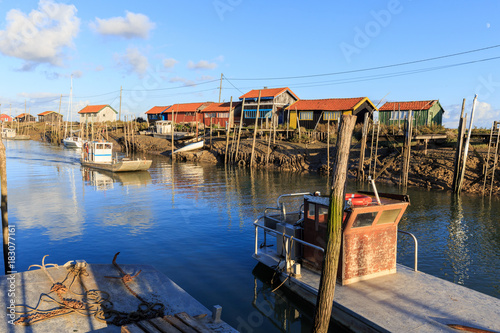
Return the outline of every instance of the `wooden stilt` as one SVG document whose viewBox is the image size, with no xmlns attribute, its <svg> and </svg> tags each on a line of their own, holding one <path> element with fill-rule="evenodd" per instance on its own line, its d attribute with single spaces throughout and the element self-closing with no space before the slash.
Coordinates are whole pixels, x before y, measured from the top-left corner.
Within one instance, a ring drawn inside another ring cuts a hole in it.
<svg viewBox="0 0 500 333">
<path fill-rule="evenodd" d="M 235 163 L 238 159 L 238 156 L 240 140 L 241 136 L 242 127 L 244 116 L 245 99 L 243 99 L 242 104 L 242 108 L 241 112 L 239 128 L 238 132 L 238 136 L 236 148 L 234 159 Z"/>
<path fill-rule="evenodd" d="M 319 288 L 313 327 L 313 333 L 327 333 L 331 314 L 336 282 L 340 250 L 343 215 L 345 200 L 345 185 L 347 177 L 347 170 L 352 134 L 355 124 L 356 116 L 346 115 L 342 115 L 338 137 L 336 153 L 332 177 L 332 183 L 328 216 L 326 246 Z"/>
<path fill-rule="evenodd" d="M 258 125 L 259 114 L 261 95 L 261 90 L 259 90 L 258 101 L 256 113 L 256 117 L 255 124 L 253 140 L 251 154 L 250 167 L 252 167 L 254 162 L 254 155 L 256 140 Z"/>
<path fill-rule="evenodd" d="M 358 166 L 357 179 L 358 181 L 362 181 L 365 179 L 364 168 L 364 164 L 366 148 L 367 134 L 368 132 L 369 114 L 370 113 L 366 112 L 364 118 L 364 120 L 362 129 L 362 133 L 361 144 L 359 162 Z"/>
<path fill-rule="evenodd" d="M 3 253 L 5 273 L 6 275 L 11 273 L 9 272 L 13 270 L 9 265 L 9 231 L 7 197 L 7 177 L 6 160 L 6 156 L 5 147 L 1 139 L 0 142 L 0 172 L 1 194 L 1 206 L 2 222 L 3 244 Z"/>
</svg>

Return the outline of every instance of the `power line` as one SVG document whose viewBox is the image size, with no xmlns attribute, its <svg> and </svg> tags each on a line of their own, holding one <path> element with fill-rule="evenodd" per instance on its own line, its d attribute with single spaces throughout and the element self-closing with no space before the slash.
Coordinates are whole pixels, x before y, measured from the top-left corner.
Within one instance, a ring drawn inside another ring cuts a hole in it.
<svg viewBox="0 0 500 333">
<path fill-rule="evenodd" d="M 294 79 L 316 77 L 337 75 L 346 74 L 382 69 L 401 66 L 419 63 L 452 57 L 471 53 L 478 52 L 486 50 L 500 47 L 500 44 L 487 47 L 451 54 L 435 57 L 429 58 L 406 62 L 374 67 L 360 69 L 354 70 L 337 72 L 316 74 L 297 76 L 280 77 L 260 78 L 231 78 L 231 80 L 253 81 L 262 80 L 277 80 Z"/>
<path fill-rule="evenodd" d="M 223 77 L 227 82 L 231 84 L 231 86 L 232 86 L 239 91 L 241 91 L 239 92 L 243 94 L 245 93 L 238 88 L 230 81 L 226 78 L 228 77 L 223 76 Z"/>
</svg>

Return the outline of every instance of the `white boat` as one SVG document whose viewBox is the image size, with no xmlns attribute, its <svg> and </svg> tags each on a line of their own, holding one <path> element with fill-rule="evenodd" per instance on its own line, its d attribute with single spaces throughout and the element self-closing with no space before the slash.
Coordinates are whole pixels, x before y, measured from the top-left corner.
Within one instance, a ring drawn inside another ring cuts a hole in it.
<svg viewBox="0 0 500 333">
<path fill-rule="evenodd" d="M 79 137 L 71 136 L 64 139 L 63 138 L 63 143 L 65 147 L 70 148 L 82 148 L 83 144 L 83 140 Z"/>
<path fill-rule="evenodd" d="M 85 142 L 82 148 L 82 153 L 80 161 L 83 166 L 114 172 L 141 171 L 148 170 L 152 163 L 152 160 L 140 159 L 132 160 L 128 158 L 119 159 L 117 158 L 112 159 L 112 149 L 113 145 L 111 142 L 94 141 L 90 142 Z"/>
<path fill-rule="evenodd" d="M 194 142 L 178 149 L 173 151 L 173 153 L 183 152 L 195 150 L 203 148 L 204 142 L 204 140 L 200 140 L 202 141 Z"/>
<path fill-rule="evenodd" d="M 14 139 L 16 135 L 16 131 L 15 129 L 7 128 L 2 128 L 2 130 L 1 134 L 2 138 L 9 139 Z"/>
<path fill-rule="evenodd" d="M 452 328 L 465 327 L 474 332 L 500 332 L 500 300 L 465 287 L 424 273 L 417 270 L 418 248 L 416 237 L 408 233 L 398 230 L 398 224 L 409 203 L 409 197 L 390 194 L 378 194 L 374 188 L 374 192 L 361 192 L 355 195 L 347 195 L 342 224 L 340 251 L 331 320 L 353 332 L 452 332 Z M 255 229 L 254 258 L 259 261 L 258 267 L 275 272 L 276 286 L 286 288 L 315 307 L 318 298 L 328 226 L 329 197 L 321 196 L 318 192 L 287 194 L 279 196 L 276 207 L 266 208 L 263 215 L 254 222 Z M 416 248 L 408 250 L 415 253 L 414 269 L 396 263 L 397 241 L 400 234 L 412 236 Z"/>
</svg>

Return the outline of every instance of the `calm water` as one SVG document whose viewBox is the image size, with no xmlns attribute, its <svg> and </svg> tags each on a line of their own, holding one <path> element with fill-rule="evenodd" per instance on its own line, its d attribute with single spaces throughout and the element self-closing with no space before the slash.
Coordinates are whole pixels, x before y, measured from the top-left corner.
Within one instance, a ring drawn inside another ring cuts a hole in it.
<svg viewBox="0 0 500 333">
<path fill-rule="evenodd" d="M 149 173 L 111 175 L 80 168 L 78 152 L 34 142 L 4 141 L 7 151 L 9 223 L 16 226 L 16 270 L 26 270 L 30 264 L 39 264 L 44 254 L 49 254 L 47 262 L 62 264 L 69 260 L 83 259 L 91 263 L 110 263 L 115 253 L 121 251 L 118 262 L 151 264 L 164 273 L 207 307 L 217 304 L 223 306 L 223 320 L 243 331 L 268 332 L 309 332 L 311 324 L 311 309 L 280 290 L 273 294 L 265 276 L 255 269 L 256 261 L 251 258 L 254 236 L 252 224 L 266 206 L 274 206 L 276 197 L 284 193 L 319 190 L 326 193 L 326 178 L 315 175 L 284 174 L 181 163 L 172 164 L 169 158 L 155 157 Z M 419 241 L 419 270 L 500 298 L 500 200 L 466 195 L 457 200 L 451 194 L 409 189 L 411 205 L 400 224 L 400 229 L 414 233 Z M 413 247 L 408 240 L 400 238 L 398 261 L 409 266 L 413 265 Z M 398 188 L 379 185 L 379 191 L 398 193 Z"/>
</svg>

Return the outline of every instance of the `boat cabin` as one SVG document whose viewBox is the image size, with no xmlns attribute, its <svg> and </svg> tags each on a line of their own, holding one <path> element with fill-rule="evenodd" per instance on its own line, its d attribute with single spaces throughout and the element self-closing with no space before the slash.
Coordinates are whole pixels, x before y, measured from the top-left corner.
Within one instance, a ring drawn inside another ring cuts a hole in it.
<svg viewBox="0 0 500 333">
<path fill-rule="evenodd" d="M 396 272 L 396 263 L 398 224 L 409 203 L 408 197 L 388 194 L 375 195 L 369 192 L 356 194 L 347 194 L 342 227 L 341 251 L 338 270 L 338 280 L 344 285 Z M 276 250 L 278 256 L 284 257 L 286 261 L 293 261 L 290 265 L 299 265 L 303 268 L 317 271 L 321 271 L 326 242 L 329 202 L 329 197 L 322 196 L 317 192 L 313 194 L 292 194 L 279 196 L 277 208 L 267 208 L 264 217 L 264 228 L 276 231 Z M 284 202 L 280 199 L 301 195 L 303 200 L 298 211 L 287 213 Z M 268 214 L 268 210 L 278 210 L 279 213 Z M 301 241 L 292 243 L 294 238 Z"/>
<path fill-rule="evenodd" d="M 16 135 L 16 131 L 15 129 L 7 128 L 2 128 L 1 137 L 4 138 L 14 138 Z"/>
<path fill-rule="evenodd" d="M 93 141 L 91 142 L 85 142 L 82 151 L 82 155 L 83 161 L 87 162 L 102 163 L 112 163 L 112 150 L 113 144 L 110 142 Z"/>
</svg>

